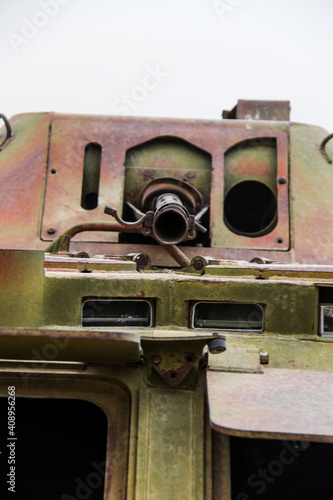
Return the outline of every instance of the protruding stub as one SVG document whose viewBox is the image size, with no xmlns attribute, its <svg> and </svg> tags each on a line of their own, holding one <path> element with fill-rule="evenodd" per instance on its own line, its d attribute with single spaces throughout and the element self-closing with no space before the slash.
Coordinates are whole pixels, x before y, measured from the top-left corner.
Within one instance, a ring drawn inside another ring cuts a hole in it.
<svg viewBox="0 0 333 500">
<path fill-rule="evenodd" d="M 159 244 L 166 245 L 174 245 L 186 240 L 193 240 L 196 236 L 196 229 L 204 233 L 208 230 L 197 221 L 195 215 L 191 215 L 186 207 L 178 196 L 172 193 L 164 193 L 157 197 L 154 203 L 154 211 L 150 210 L 137 221 L 133 222 L 128 222 L 124 221 L 120 218 L 116 209 L 112 207 L 106 206 L 104 212 L 112 216 L 124 227 L 124 231 L 142 225 L 141 232 L 146 236 L 152 236 Z"/>
<path fill-rule="evenodd" d="M 269 352 L 260 352 L 260 363 L 263 364 L 269 364 Z"/>
<path fill-rule="evenodd" d="M 158 197 L 155 204 L 155 211 L 152 229 L 152 234 L 157 241 L 162 244 L 177 244 L 186 239 L 193 239 L 196 234 L 194 228 L 194 216 L 191 217 L 178 196 L 171 193 L 167 193 Z"/>
<path fill-rule="evenodd" d="M 149 255 L 142 253 L 138 253 L 136 254 L 132 254 L 131 256 L 132 260 L 136 263 L 138 271 L 147 269 L 147 268 L 151 269 L 151 260 L 149 256 Z"/>
<path fill-rule="evenodd" d="M 157 354 L 154 354 L 152 357 L 152 362 L 156 365 L 160 364 L 162 360 L 162 359 L 161 355 Z"/>
<path fill-rule="evenodd" d="M 210 353 L 213 354 L 219 354 L 223 352 L 227 349 L 226 343 L 226 339 L 221 337 L 212 340 L 208 342 L 208 348 Z"/>
<path fill-rule="evenodd" d="M 274 262 L 274 261 L 268 259 L 263 257 L 255 257 L 250 260 L 250 263 L 265 264 L 270 264 Z"/>
<path fill-rule="evenodd" d="M 286 121 L 290 120 L 290 101 L 276 101 L 254 100 L 238 100 L 237 104 L 231 111 L 225 110 L 222 113 L 222 118 L 227 119 L 254 120 L 263 120 Z"/>
<path fill-rule="evenodd" d="M 205 268 L 208 264 L 209 266 L 209 259 L 201 256 L 197 256 L 192 259 L 190 264 L 192 265 L 195 270 L 200 271 L 204 271 Z"/>
</svg>

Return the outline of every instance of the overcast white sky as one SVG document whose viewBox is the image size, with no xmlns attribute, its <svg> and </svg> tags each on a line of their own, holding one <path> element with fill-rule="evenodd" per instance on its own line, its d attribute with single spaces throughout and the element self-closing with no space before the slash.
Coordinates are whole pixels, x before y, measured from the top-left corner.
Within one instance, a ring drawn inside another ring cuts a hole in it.
<svg viewBox="0 0 333 500">
<path fill-rule="evenodd" d="M 110 114 L 188 118 L 220 119 L 222 109 L 231 109 L 239 99 L 260 99 L 291 100 L 291 117 L 293 121 L 317 124 L 333 132 L 332 50 L 333 46 L 333 1 L 327 0 L 64 0 L 0 0 L 1 60 L 2 65 L 1 82 L 2 101 L 0 111 L 8 116 L 23 112 L 50 111 L 86 114 Z"/>
</svg>

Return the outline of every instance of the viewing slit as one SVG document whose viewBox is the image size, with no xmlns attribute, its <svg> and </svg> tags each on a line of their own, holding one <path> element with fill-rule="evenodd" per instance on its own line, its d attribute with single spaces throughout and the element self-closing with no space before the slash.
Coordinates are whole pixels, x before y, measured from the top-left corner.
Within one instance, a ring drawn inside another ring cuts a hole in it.
<svg viewBox="0 0 333 500">
<path fill-rule="evenodd" d="M 194 305 L 193 312 L 193 328 L 221 329 L 224 330 L 239 330 L 262 331 L 263 327 L 264 316 L 263 307 L 258 304 L 235 303 L 219 302 L 199 302 Z"/>
<path fill-rule="evenodd" d="M 122 327 L 126 326 L 141 327 L 148 327 L 152 325 L 152 308 L 150 303 L 146 300 L 126 300 L 112 299 L 110 300 L 104 299 L 98 300 L 87 300 L 83 303 L 82 310 L 82 327 L 103 327 L 118 326 Z"/>
<path fill-rule="evenodd" d="M 94 143 L 90 143 L 85 146 L 83 172 L 81 202 L 81 207 L 86 210 L 92 210 L 98 207 L 98 203 L 99 189 L 102 148 L 100 144 Z"/>
</svg>

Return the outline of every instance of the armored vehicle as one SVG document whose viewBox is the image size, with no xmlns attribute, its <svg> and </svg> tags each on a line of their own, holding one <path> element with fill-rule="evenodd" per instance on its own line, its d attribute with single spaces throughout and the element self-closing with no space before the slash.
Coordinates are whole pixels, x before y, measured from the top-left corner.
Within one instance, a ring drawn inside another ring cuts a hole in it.
<svg viewBox="0 0 333 500">
<path fill-rule="evenodd" d="M 32 500 L 218 500 L 286 500 L 324 498 L 333 485 L 331 466 L 333 429 L 333 246 L 330 228 L 333 224 L 333 142 L 327 132 L 319 127 L 290 122 L 288 101 L 240 101 L 232 111 L 224 111 L 222 121 L 205 121 L 69 115 L 49 113 L 21 114 L 9 120 L 2 114 L 0 165 L 1 217 L 0 286 L 0 477 L 1 499 Z"/>
</svg>

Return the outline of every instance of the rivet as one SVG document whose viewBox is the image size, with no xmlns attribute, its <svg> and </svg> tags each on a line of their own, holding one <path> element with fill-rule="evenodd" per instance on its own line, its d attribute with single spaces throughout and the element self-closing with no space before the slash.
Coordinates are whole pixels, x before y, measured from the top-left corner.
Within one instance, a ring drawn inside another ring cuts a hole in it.
<svg viewBox="0 0 333 500">
<path fill-rule="evenodd" d="M 197 270 L 201 270 L 203 268 L 203 264 L 202 260 L 199 260 L 199 259 L 195 261 L 194 264 L 193 263 L 195 269 Z"/>
<path fill-rule="evenodd" d="M 162 359 L 160 355 L 159 354 L 155 354 L 154 356 L 153 354 L 152 360 L 154 364 L 158 364 L 160 363 Z"/>
</svg>

